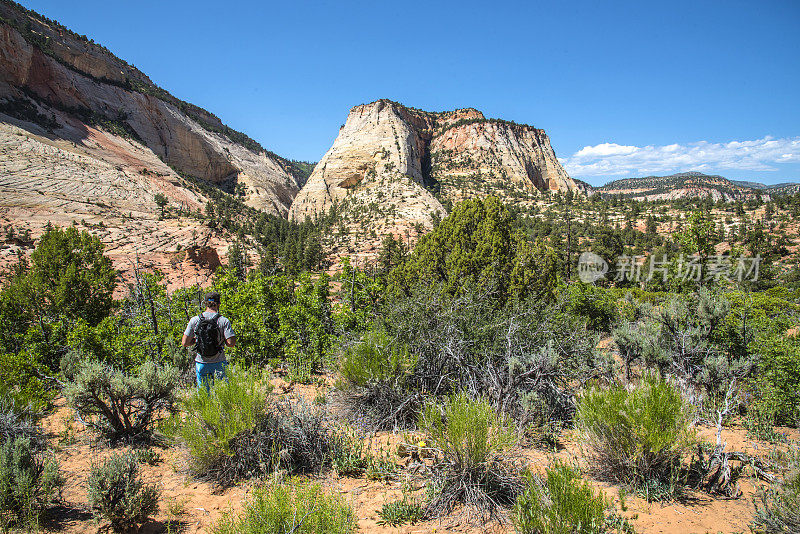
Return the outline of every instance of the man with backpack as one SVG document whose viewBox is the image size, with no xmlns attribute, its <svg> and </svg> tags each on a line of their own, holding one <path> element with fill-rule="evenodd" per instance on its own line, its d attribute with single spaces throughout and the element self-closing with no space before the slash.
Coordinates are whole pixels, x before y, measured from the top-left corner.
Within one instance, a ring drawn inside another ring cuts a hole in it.
<svg viewBox="0 0 800 534">
<path fill-rule="evenodd" d="M 204 301 L 207 309 L 201 314 L 194 317 L 189 321 L 182 339 L 182 346 L 187 347 L 195 345 L 196 352 L 195 365 L 198 387 L 202 387 L 205 383 L 207 389 L 211 379 L 224 378 L 227 361 L 224 353 L 225 347 L 235 347 L 236 335 L 229 320 L 219 313 L 221 298 L 219 292 L 211 292 L 206 295 Z"/>
</svg>

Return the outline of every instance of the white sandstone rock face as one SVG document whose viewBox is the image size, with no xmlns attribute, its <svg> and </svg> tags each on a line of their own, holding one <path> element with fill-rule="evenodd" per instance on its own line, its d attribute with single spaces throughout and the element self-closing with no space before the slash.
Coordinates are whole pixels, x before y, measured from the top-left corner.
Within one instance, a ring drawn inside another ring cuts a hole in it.
<svg viewBox="0 0 800 534">
<path fill-rule="evenodd" d="M 513 191 L 531 195 L 541 191 L 586 191 L 585 185 L 571 179 L 558 161 L 544 130 L 502 121 L 486 120 L 478 110 L 469 109 L 440 113 L 432 113 L 408 108 L 388 100 L 380 100 L 373 103 L 354 107 L 331 148 L 316 166 L 308 181 L 296 198 L 290 210 L 290 218 L 297 220 L 321 215 L 351 196 L 375 200 L 377 191 L 364 192 L 373 187 L 380 188 L 400 176 L 407 177 L 406 199 L 416 194 L 415 208 L 404 210 L 413 217 L 412 223 L 430 223 L 432 212 L 440 212 L 441 206 L 432 191 L 440 190 L 439 198 L 455 201 L 465 198 L 495 194 L 507 200 L 514 200 Z"/>
<path fill-rule="evenodd" d="M 290 211 L 290 217 L 296 220 L 302 220 L 306 217 L 313 218 L 326 212 L 336 203 L 340 203 L 348 198 L 368 201 L 379 200 L 383 203 L 410 203 L 403 207 L 404 213 L 412 218 L 413 222 L 429 222 L 431 212 L 444 211 L 434 196 L 423 188 L 422 159 L 425 148 L 425 143 L 413 126 L 400 115 L 396 106 L 379 100 L 374 104 L 359 106 L 352 109 L 346 123 L 339 133 L 332 147 L 317 164 L 308 181 L 296 198 Z"/>
<path fill-rule="evenodd" d="M 430 150 L 439 167 L 434 173 L 439 182 L 451 182 L 459 177 L 479 175 L 492 182 L 498 196 L 503 196 L 503 190 L 515 188 L 530 192 L 543 191 L 585 191 L 584 187 L 571 179 L 558 161 L 545 131 L 528 126 L 489 121 L 472 123 L 450 128 L 433 139 Z M 459 195 L 455 191 L 451 191 L 452 200 L 457 200 Z M 473 193 L 480 194 L 480 188 L 475 186 Z"/>
</svg>

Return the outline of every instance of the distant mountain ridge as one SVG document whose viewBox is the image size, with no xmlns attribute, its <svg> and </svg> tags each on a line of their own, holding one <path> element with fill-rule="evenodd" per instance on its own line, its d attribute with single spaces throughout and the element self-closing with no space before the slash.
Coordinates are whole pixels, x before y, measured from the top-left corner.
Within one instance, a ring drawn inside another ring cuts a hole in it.
<svg viewBox="0 0 800 534">
<path fill-rule="evenodd" d="M 709 175 L 698 172 L 685 172 L 664 176 L 652 176 L 614 180 L 594 189 L 602 195 L 621 195 L 621 197 L 645 200 L 661 200 L 710 196 L 714 200 L 744 200 L 756 195 L 766 200 L 775 195 L 788 194 L 800 191 L 800 183 L 787 183 L 768 185 L 757 182 L 731 180 L 719 175 Z"/>
</svg>

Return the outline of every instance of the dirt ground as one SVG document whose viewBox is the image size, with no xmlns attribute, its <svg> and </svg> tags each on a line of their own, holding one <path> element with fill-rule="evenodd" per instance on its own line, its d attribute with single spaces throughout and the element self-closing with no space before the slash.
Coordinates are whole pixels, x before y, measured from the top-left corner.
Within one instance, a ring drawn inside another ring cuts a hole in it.
<svg viewBox="0 0 800 534">
<path fill-rule="evenodd" d="M 619 487 L 589 479 L 594 486 L 602 490 L 620 514 L 633 524 L 638 534 L 726 533 L 746 532 L 754 511 L 753 499 L 766 483 L 746 476 L 739 482 L 743 495 L 737 499 L 715 498 L 701 492 L 691 492 L 686 498 L 666 503 L 647 503 L 644 499 L 630 495 L 624 497 L 625 507 L 621 505 Z M 159 513 L 139 531 L 143 534 L 210 532 L 212 527 L 226 511 L 237 512 L 256 482 L 247 482 L 222 491 L 205 482 L 194 480 L 187 474 L 185 448 L 174 446 L 166 448 L 154 448 L 161 460 L 154 466 L 142 464 L 142 476 L 148 482 L 157 484 L 162 492 Z M 124 448 L 111 449 L 77 423 L 70 409 L 59 398 L 56 408 L 42 423 L 53 445 L 67 482 L 59 505 L 50 511 L 43 527 L 46 532 L 93 533 L 107 530 L 107 526 L 93 518 L 87 502 L 87 483 L 91 465 Z M 403 483 L 412 480 L 415 488 L 421 488 L 423 480 L 414 478 L 401 466 L 397 479 L 385 482 L 341 477 L 331 472 L 318 478 L 328 490 L 342 494 L 355 510 L 361 532 L 374 533 L 432 533 L 443 534 L 473 532 L 504 533 L 514 531 L 509 523 L 475 524 L 459 513 L 438 521 L 422 522 L 397 528 L 379 525 L 377 512 L 383 504 L 401 497 Z M 563 438 L 563 448 L 556 452 L 530 447 L 520 447 L 511 453 L 537 471 L 541 470 L 556 457 L 587 465 L 576 437 L 567 433 Z M 723 430 L 722 438 L 728 445 L 728 450 L 737 450 L 767 459 L 786 446 L 751 440 L 742 427 L 734 426 Z M 317 394 L 316 386 L 292 386 L 276 378 L 274 392 L 292 399 L 313 399 Z M 411 437 L 402 433 L 381 432 L 370 437 L 372 446 L 396 452 L 396 444 Z M 710 428 L 700 428 L 698 432 L 703 440 L 714 442 L 714 431 Z M 782 429 L 793 442 L 800 438 L 796 430 Z M 329 384 L 321 384 L 321 388 L 329 392 Z M 398 457 L 397 463 L 404 466 L 404 460 Z"/>
</svg>

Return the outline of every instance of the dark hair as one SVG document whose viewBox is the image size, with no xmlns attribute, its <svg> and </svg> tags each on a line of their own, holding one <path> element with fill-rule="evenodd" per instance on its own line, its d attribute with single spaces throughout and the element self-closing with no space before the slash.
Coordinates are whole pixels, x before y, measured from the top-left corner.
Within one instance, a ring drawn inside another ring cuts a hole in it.
<svg viewBox="0 0 800 534">
<path fill-rule="evenodd" d="M 207 303 L 211 303 L 219 305 L 221 300 L 221 298 L 220 293 L 216 292 L 211 292 L 205 295 L 205 302 Z"/>
</svg>

